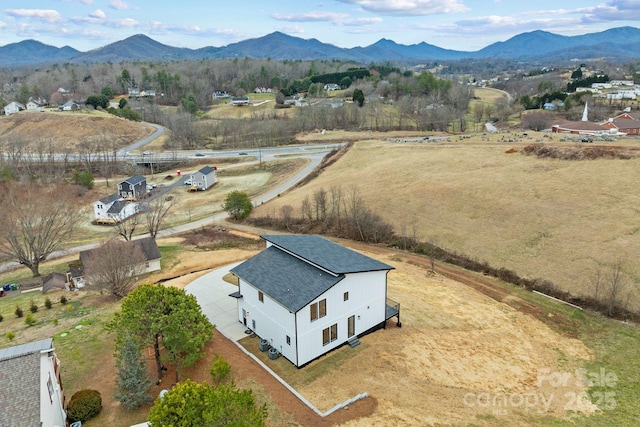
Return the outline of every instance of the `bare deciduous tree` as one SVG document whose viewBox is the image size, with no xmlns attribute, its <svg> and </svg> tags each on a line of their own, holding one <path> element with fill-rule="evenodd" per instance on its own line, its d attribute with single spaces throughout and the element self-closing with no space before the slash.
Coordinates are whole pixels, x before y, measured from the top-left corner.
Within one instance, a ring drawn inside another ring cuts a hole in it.
<svg viewBox="0 0 640 427">
<path fill-rule="evenodd" d="M 143 272 L 146 259 L 140 248 L 131 242 L 125 242 L 115 239 L 111 239 L 98 248 L 93 250 L 84 262 L 84 274 L 88 285 L 100 290 L 100 292 L 106 291 L 119 298 L 126 296 L 132 289 L 139 275 Z"/>
<path fill-rule="evenodd" d="M 292 219 L 293 212 L 294 210 L 292 206 L 290 205 L 283 205 L 280 209 L 280 213 L 282 218 L 283 224 L 290 232 L 290 227 Z"/>
<path fill-rule="evenodd" d="M 627 304 L 623 304 L 622 300 L 624 296 L 623 295 L 626 289 L 626 282 L 624 279 L 622 260 L 617 260 L 611 267 L 608 276 L 608 280 L 606 283 L 606 293 L 604 296 L 604 300 L 606 307 L 606 315 L 612 316 L 615 312 L 617 308 Z M 627 292 L 626 299 L 628 300 L 629 295 Z"/>
<path fill-rule="evenodd" d="M 73 236 L 82 217 L 82 212 L 74 204 L 74 199 L 78 191 L 77 186 L 67 185 L 39 186 L 40 185 L 7 184 L 1 193 L 0 228 L 0 257 L 8 261 L 15 261 L 29 268 L 34 277 L 40 276 L 39 265 L 52 253 Z"/>
<path fill-rule="evenodd" d="M 139 223 L 139 219 L 137 214 L 120 221 L 116 221 L 115 226 L 118 235 L 122 237 L 127 241 L 131 240 L 136 228 Z"/>
<path fill-rule="evenodd" d="M 146 204 L 144 212 L 146 222 L 146 226 L 148 231 L 152 237 L 156 237 L 162 223 L 169 212 L 173 205 L 173 199 L 169 200 L 165 197 L 160 196 Z"/>
</svg>

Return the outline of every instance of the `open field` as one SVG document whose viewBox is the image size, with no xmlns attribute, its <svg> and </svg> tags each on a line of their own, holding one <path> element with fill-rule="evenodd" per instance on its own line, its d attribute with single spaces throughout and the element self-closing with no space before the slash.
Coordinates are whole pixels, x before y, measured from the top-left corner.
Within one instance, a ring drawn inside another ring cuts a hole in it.
<svg viewBox="0 0 640 427">
<path fill-rule="evenodd" d="M 257 338 L 244 338 L 243 345 L 259 357 L 322 411 L 365 391 L 370 396 L 323 420 L 315 415 L 218 333 L 207 347 L 207 358 L 184 375 L 199 381 L 206 381 L 211 360 L 217 352 L 227 357 L 238 386 L 252 388 L 259 402 L 269 404 L 269 426 L 312 425 L 316 426 L 461 425 L 493 426 L 516 425 L 601 425 L 605 420 L 621 426 L 632 425 L 638 395 L 638 364 L 635 354 L 640 335 L 636 327 L 592 316 L 487 278 L 438 264 L 433 274 L 426 258 L 386 248 L 339 241 L 395 267 L 389 276 L 389 296 L 401 303 L 402 329 L 389 320 L 387 328 L 363 337 L 358 348 L 343 347 L 299 370 L 282 358 L 272 361 L 257 350 Z M 103 413 L 85 425 L 125 427 L 144 420 L 149 407 L 126 412 L 112 399 L 115 382 L 112 336 L 103 329 L 120 303 L 91 292 L 70 293 L 70 303 L 59 304 L 60 291 L 48 294 L 32 293 L 0 299 L 0 312 L 4 317 L 0 347 L 52 336 L 63 367 L 63 379 L 67 396 L 82 388 L 95 388 L 103 394 Z M 195 246 L 193 237 L 173 237 L 159 240 L 164 270 L 142 279 L 146 282 L 164 280 L 164 285 L 181 287 L 210 270 L 249 257 L 263 247 L 255 234 L 232 232 L 214 232 Z M 590 403 L 586 399 L 586 388 L 575 372 L 581 367 L 589 373 L 603 369 L 618 376 L 616 385 L 596 388 Z M 26 310 L 32 299 L 40 306 L 36 326 L 28 327 L 11 313 L 17 304 Z M 613 411 L 597 398 L 602 390 L 613 392 L 617 407 Z M 170 386 L 174 376 L 168 371 L 165 382 L 153 388 L 153 393 Z M 490 297 L 478 291 L 485 283 L 493 289 Z M 50 311 L 43 307 L 45 296 L 55 303 Z M 224 240 L 225 233 L 236 235 L 242 240 Z M 551 381 L 560 375 L 567 379 L 561 385 Z M 11 342 L 4 335 L 10 330 L 17 335 Z"/>
<path fill-rule="evenodd" d="M 321 189 L 328 191 L 336 185 L 347 192 L 353 183 L 370 208 L 393 225 L 397 233 L 415 229 L 417 238 L 489 263 L 493 266 L 511 269 L 522 276 L 543 278 L 576 295 L 589 295 L 590 283 L 598 264 L 605 270 L 620 259 L 629 290 L 636 290 L 640 281 L 640 265 L 634 262 L 634 256 L 640 249 L 640 238 L 637 217 L 640 198 L 640 159 L 571 161 L 537 158 L 520 154 L 521 147 L 537 142 L 575 147 L 576 143 L 559 141 L 560 137 L 530 133 L 527 138 L 516 138 L 515 134 L 497 134 L 482 138 L 479 134 L 469 138 L 453 137 L 450 143 L 389 143 L 387 137 L 360 132 L 361 139 L 349 152 L 311 183 L 258 208 L 254 214 L 278 216 L 280 205 L 292 205 L 298 215 L 303 198 Z M 640 146 L 636 139 L 606 143 L 637 150 Z M 640 295 L 631 295 L 633 307 L 640 308 Z M 330 132 L 318 138 L 330 138 Z M 516 153 L 506 153 L 513 148 Z"/>
</svg>

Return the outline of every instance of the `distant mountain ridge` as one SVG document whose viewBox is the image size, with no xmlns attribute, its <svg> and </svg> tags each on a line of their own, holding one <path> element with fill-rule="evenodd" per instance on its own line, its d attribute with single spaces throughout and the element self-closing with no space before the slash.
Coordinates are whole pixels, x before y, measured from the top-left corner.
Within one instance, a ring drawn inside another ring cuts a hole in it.
<svg viewBox="0 0 640 427">
<path fill-rule="evenodd" d="M 441 48 L 424 42 L 411 45 L 403 45 L 384 38 L 367 47 L 342 48 L 313 39 L 304 39 L 276 32 L 258 38 L 250 39 L 220 47 L 205 47 L 197 49 L 179 48 L 162 44 L 145 35 L 139 34 L 83 53 L 68 46 L 60 48 L 50 46 L 34 40 L 27 40 L 0 47 L 0 67 L 8 68 L 56 63 L 97 63 L 131 61 L 194 60 L 228 58 L 268 58 L 276 60 L 292 60 L 333 59 L 366 62 L 398 61 L 413 62 L 424 60 L 451 60 L 487 58 L 501 58 L 519 60 L 555 60 L 605 58 L 623 60 L 640 57 L 640 29 L 633 27 L 619 27 L 600 32 L 574 36 L 563 36 L 539 30 L 520 34 L 502 42 L 494 43 L 478 51 L 460 51 Z"/>
</svg>

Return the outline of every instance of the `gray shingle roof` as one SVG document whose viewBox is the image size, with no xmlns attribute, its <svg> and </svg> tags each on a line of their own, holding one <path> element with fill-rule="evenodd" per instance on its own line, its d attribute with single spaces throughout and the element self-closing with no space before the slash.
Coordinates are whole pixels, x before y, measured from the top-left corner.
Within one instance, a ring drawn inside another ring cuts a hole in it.
<svg viewBox="0 0 640 427">
<path fill-rule="evenodd" d="M 203 175 L 207 175 L 214 171 L 214 169 L 210 166 L 205 166 L 198 171 L 199 172 L 203 174 Z"/>
<path fill-rule="evenodd" d="M 336 274 L 342 274 L 358 272 L 390 270 L 395 268 L 354 251 L 317 235 L 263 235 L 262 238 L 271 243 L 308 261 Z"/>
<path fill-rule="evenodd" d="M 132 244 L 138 247 L 148 261 L 159 259 L 162 258 L 154 237 L 147 237 L 126 242 L 127 245 Z M 101 248 L 95 248 L 82 251 L 79 254 L 80 261 L 82 264 L 81 271 L 85 270 L 91 261 L 91 256 L 96 252 L 93 252 Z"/>
<path fill-rule="evenodd" d="M 124 200 L 116 200 L 110 207 L 107 211 L 108 214 L 119 214 L 129 202 Z"/>
<path fill-rule="evenodd" d="M 121 182 L 125 182 L 130 184 L 133 185 L 137 184 L 141 182 L 146 181 L 146 177 L 145 177 L 141 175 L 135 175 Z"/>
<path fill-rule="evenodd" d="M 145 256 L 147 261 L 158 259 L 162 258 L 161 257 L 155 238 L 151 237 L 144 237 L 146 238 L 137 239 L 132 241 L 134 245 L 138 246 L 142 252 Z"/>
<path fill-rule="evenodd" d="M 335 276 L 328 273 L 292 256 L 274 246 L 271 246 L 258 254 L 235 267 L 230 271 L 281 304 L 292 312 L 297 312 L 345 277 L 343 275 Z"/>
<path fill-rule="evenodd" d="M 53 348 L 51 338 L 0 350 L 0 400 L 2 407 L 0 411 L 0 426 L 40 427 L 40 352 Z"/>
<path fill-rule="evenodd" d="M 122 197 L 118 194 L 112 194 L 110 195 L 98 200 L 104 204 L 108 204 L 121 198 Z"/>
<path fill-rule="evenodd" d="M 261 237 L 273 244 L 257 255 L 230 270 L 233 273 L 281 304 L 292 312 L 297 312 L 343 279 L 345 274 L 372 271 L 391 270 L 393 267 L 344 247 L 319 236 L 311 235 L 269 235 Z"/>
</svg>

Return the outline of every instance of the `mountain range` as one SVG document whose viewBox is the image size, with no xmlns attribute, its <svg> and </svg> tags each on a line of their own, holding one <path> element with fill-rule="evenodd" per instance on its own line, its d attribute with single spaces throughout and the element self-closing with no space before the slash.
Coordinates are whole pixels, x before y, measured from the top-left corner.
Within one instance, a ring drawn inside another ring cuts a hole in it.
<svg viewBox="0 0 640 427">
<path fill-rule="evenodd" d="M 82 52 L 67 46 L 59 48 L 33 40 L 26 40 L 0 47 L 0 67 L 8 68 L 56 63 L 97 63 L 131 61 L 149 61 L 190 60 L 250 57 L 279 60 L 351 60 L 365 63 L 386 61 L 413 63 L 421 61 L 503 58 L 524 61 L 564 61 L 572 59 L 583 60 L 597 58 L 622 61 L 640 57 L 640 29 L 633 27 L 619 27 L 600 32 L 574 36 L 564 36 L 538 30 L 517 35 L 503 42 L 494 43 L 478 51 L 460 51 L 441 48 L 424 42 L 404 46 L 386 38 L 366 47 L 342 48 L 313 39 L 304 39 L 276 32 L 258 38 L 250 39 L 220 47 L 205 47 L 197 49 L 179 48 L 162 44 L 144 35 L 135 35 L 90 51 Z"/>
</svg>

